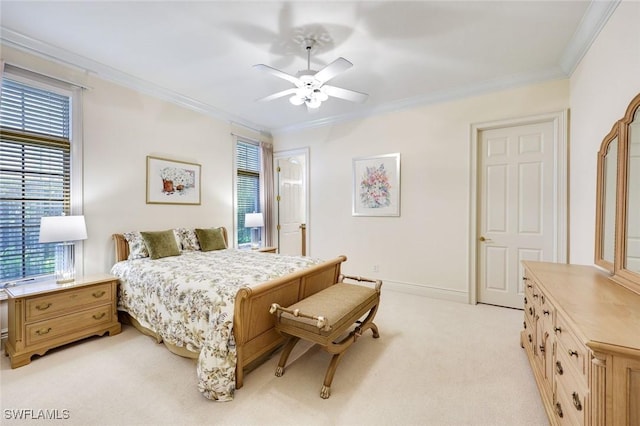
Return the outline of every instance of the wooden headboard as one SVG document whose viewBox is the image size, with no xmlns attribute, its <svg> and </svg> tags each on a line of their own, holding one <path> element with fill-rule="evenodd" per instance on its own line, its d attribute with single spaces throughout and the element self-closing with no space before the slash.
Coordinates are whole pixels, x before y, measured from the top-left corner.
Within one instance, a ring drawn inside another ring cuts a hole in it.
<svg viewBox="0 0 640 426">
<path fill-rule="evenodd" d="M 128 259 L 129 253 L 129 247 L 128 243 L 123 234 L 113 234 L 113 237 L 115 245 L 115 262 L 119 262 Z M 229 246 L 228 239 L 228 235 L 227 231 L 225 227 L 220 227 L 227 247 Z"/>
</svg>

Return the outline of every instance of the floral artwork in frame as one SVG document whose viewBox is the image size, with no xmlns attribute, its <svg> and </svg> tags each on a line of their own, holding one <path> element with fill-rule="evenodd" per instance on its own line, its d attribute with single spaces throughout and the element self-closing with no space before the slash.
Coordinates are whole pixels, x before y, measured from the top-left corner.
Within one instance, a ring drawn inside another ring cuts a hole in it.
<svg viewBox="0 0 640 426">
<path fill-rule="evenodd" d="M 400 216 L 400 153 L 354 158 L 353 163 L 353 206 L 352 215 L 357 216 Z"/>
<path fill-rule="evenodd" d="M 155 157 L 151 156 L 147 156 L 147 177 L 146 200 L 147 204 L 178 204 L 201 205 L 201 165 L 197 164 Z"/>
</svg>

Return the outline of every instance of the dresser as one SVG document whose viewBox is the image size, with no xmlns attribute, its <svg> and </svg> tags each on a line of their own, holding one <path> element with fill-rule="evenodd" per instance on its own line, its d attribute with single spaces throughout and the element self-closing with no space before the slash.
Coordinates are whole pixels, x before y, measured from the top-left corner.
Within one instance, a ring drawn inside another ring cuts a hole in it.
<svg viewBox="0 0 640 426">
<path fill-rule="evenodd" d="M 521 342 L 531 365 L 550 423 L 554 425 L 640 425 L 640 295 L 614 282 L 607 273 L 595 267 L 541 262 L 524 261 L 525 310 Z"/>
<path fill-rule="evenodd" d="M 33 355 L 43 355 L 50 349 L 91 336 L 104 334 L 115 335 L 121 331 L 121 326 L 118 320 L 116 308 L 117 289 L 118 281 L 116 277 L 109 275 L 97 275 L 78 278 L 75 282 L 67 284 L 58 284 L 54 281 L 46 281 L 7 288 L 8 302 L 8 338 L 5 344 L 5 353 L 11 358 L 11 367 L 16 368 L 30 363 Z"/>
</svg>

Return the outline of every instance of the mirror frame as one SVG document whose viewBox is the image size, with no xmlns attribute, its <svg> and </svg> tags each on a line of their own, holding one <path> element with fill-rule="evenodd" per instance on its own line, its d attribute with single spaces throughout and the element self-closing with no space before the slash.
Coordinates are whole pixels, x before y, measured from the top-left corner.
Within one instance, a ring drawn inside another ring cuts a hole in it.
<svg viewBox="0 0 640 426">
<path fill-rule="evenodd" d="M 610 272 L 614 280 L 621 285 L 635 292 L 640 294 L 640 272 L 626 269 L 626 242 L 628 210 L 629 140 L 630 125 L 633 121 L 636 114 L 640 109 L 640 92 L 633 99 L 628 106 L 625 115 L 613 125 L 612 129 L 604 138 L 598 153 L 596 199 L 596 222 L 594 260 L 596 264 Z M 611 144 L 615 139 L 618 146 L 616 167 L 615 220 L 614 245 L 614 257 L 613 264 L 603 258 L 604 244 L 604 212 L 605 188 L 605 159 Z"/>
<path fill-rule="evenodd" d="M 618 173 L 617 213 L 616 234 L 616 241 L 614 269 L 614 279 L 622 285 L 639 294 L 640 294 L 640 273 L 626 269 L 626 240 L 628 209 L 628 189 L 629 143 L 629 135 L 630 125 L 633 121 L 634 117 L 640 106 L 640 92 L 630 103 L 623 118 L 618 121 L 619 127 L 619 150 Z"/>
<path fill-rule="evenodd" d="M 619 182 L 619 168 L 620 151 L 619 122 L 616 122 L 609 133 L 605 137 L 598 152 L 597 169 L 596 215 L 595 244 L 594 256 L 595 263 L 599 266 L 613 274 L 615 270 L 614 263 L 617 250 L 617 242 L 616 235 L 617 231 L 618 211 L 617 207 L 618 193 L 620 187 Z M 615 200 L 612 213 L 616 224 L 614 227 L 614 258 L 610 260 L 604 259 L 604 232 L 605 228 L 604 224 L 605 214 L 605 193 L 607 186 L 605 180 L 605 171 L 606 157 L 613 142 L 617 145 L 616 171 L 615 176 L 616 176 L 614 200 Z"/>
</svg>

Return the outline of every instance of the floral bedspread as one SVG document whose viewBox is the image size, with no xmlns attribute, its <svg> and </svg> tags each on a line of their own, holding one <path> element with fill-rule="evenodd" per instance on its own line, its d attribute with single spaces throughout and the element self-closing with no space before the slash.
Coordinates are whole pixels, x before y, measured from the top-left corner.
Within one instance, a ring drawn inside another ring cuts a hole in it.
<svg viewBox="0 0 640 426">
<path fill-rule="evenodd" d="M 146 258 L 117 262 L 110 271 L 120 278 L 118 309 L 128 312 L 143 326 L 156 332 L 168 343 L 200 353 L 197 364 L 198 388 L 206 398 L 221 401 L 232 401 L 235 387 L 236 348 L 233 333 L 233 320 L 235 296 L 240 287 L 257 284 L 318 264 L 321 260 L 304 257 L 276 255 L 232 249 L 204 252 L 198 251 L 184 252 L 180 255 L 153 260 Z"/>
</svg>

